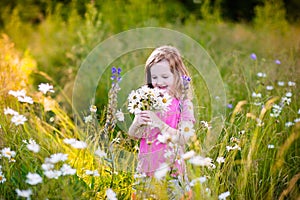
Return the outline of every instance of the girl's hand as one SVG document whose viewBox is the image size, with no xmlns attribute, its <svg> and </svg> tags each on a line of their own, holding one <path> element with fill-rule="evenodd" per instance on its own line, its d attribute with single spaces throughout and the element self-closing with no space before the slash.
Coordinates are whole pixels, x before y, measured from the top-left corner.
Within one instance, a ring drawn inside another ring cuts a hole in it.
<svg viewBox="0 0 300 200">
<path fill-rule="evenodd" d="M 135 116 L 134 120 L 137 126 L 148 125 L 150 124 L 152 120 L 151 119 L 149 115 L 143 111 L 139 113 L 135 115 Z"/>
<path fill-rule="evenodd" d="M 161 129 L 163 124 L 165 123 L 152 111 L 147 110 L 145 111 L 141 111 L 139 114 L 143 122 L 144 122 L 148 125 L 151 125 L 152 127 L 156 127 Z"/>
<path fill-rule="evenodd" d="M 140 133 L 139 131 L 142 126 L 151 124 L 151 119 L 147 113 L 139 112 L 141 113 L 136 114 L 134 118 L 133 122 L 129 128 L 128 133 L 131 136 L 135 138 L 140 138 L 144 136 L 142 134 L 138 134 Z"/>
</svg>

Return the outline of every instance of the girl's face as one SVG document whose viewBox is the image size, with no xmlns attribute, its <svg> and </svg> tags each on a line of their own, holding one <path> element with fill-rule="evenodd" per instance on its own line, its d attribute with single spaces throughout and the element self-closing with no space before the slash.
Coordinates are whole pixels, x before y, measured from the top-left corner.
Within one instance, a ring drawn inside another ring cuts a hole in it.
<svg viewBox="0 0 300 200">
<path fill-rule="evenodd" d="M 151 76 L 151 80 L 153 87 L 156 87 L 168 91 L 166 92 L 170 92 L 173 88 L 174 82 L 174 75 L 170 70 L 170 66 L 168 61 L 164 60 L 161 61 L 153 65 L 150 69 Z"/>
</svg>

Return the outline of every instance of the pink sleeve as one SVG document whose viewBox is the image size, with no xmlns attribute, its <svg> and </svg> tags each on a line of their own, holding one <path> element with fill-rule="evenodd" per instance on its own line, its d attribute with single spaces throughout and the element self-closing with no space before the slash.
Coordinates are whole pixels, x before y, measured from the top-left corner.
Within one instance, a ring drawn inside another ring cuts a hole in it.
<svg viewBox="0 0 300 200">
<path fill-rule="evenodd" d="M 193 123 L 195 122 L 194 113 L 193 104 L 191 100 L 187 99 L 185 100 L 184 100 L 182 104 L 181 119 L 183 121 L 192 121 Z"/>
</svg>

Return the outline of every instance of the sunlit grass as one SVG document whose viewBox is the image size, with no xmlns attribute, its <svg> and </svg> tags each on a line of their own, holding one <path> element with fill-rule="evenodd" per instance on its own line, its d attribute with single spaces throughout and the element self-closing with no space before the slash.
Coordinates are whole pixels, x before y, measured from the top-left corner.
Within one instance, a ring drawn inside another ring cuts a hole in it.
<svg viewBox="0 0 300 200">
<path fill-rule="evenodd" d="M 84 57 L 97 42 L 123 28 L 111 22 L 112 30 L 105 26 L 99 13 L 91 5 L 89 12 L 83 20 L 74 12 L 68 21 L 63 23 L 59 15 L 51 15 L 37 27 L 35 34 L 29 34 L 35 29 L 27 24 L 23 24 L 16 16 L 5 28 L 20 48 L 30 45 L 30 51 L 19 51 L 5 34 L 0 39 L 1 56 L 0 61 L 0 150 L 7 148 L 16 153 L 10 153 L 11 157 L 1 151 L 0 156 L 0 199 L 17 199 L 16 189 L 31 190 L 33 199 L 107 199 L 107 189 L 112 189 L 118 199 L 130 199 L 134 179 L 137 142 L 130 140 L 125 132 L 114 128 L 104 132 L 108 114 L 103 108 L 108 108 L 106 97 L 96 102 L 101 109 L 94 113 L 86 110 L 86 116 L 91 115 L 91 121 L 77 125 L 67 110 L 61 106 L 61 96 L 66 99 L 78 66 Z M 231 24 L 220 21 L 216 23 L 196 20 L 191 19 L 184 24 L 168 25 L 170 27 L 188 34 L 205 47 L 215 60 L 222 76 L 227 94 L 228 107 L 224 126 L 217 142 L 207 155 L 211 160 L 208 166 L 196 166 L 187 161 L 189 176 L 193 184 L 194 199 L 218 199 L 220 194 L 229 195 L 228 199 L 296 199 L 300 196 L 299 185 L 300 174 L 299 145 L 300 129 L 299 120 L 300 116 L 299 91 L 299 27 L 286 25 L 284 21 L 279 22 L 285 26 L 283 32 L 275 30 L 281 25 L 271 21 L 268 26 L 260 29 L 264 22 L 263 18 L 258 18 L 254 25 L 256 29 L 246 24 Z M 197 135 L 188 146 L 187 150 L 194 150 L 197 155 L 202 155 L 202 145 L 209 130 L 209 100 L 205 85 L 202 81 L 203 90 L 195 89 L 195 97 L 201 99 L 196 130 Z M 68 154 L 67 160 L 55 163 L 55 170 L 59 170 L 66 163 L 76 170 L 76 174 L 48 178 L 42 166 L 47 158 L 56 153 Z M 17 125 L 12 121 L 12 115 L 4 114 L 6 108 L 11 108 L 28 119 L 23 124 Z M 8 91 L 26 89 L 26 95 L 33 99 L 33 103 L 23 103 L 13 96 Z M 145 55 L 136 53 L 133 57 L 126 55 L 115 64 L 130 65 L 142 60 Z M 54 93 L 43 94 L 37 87 L 41 80 L 47 80 L 54 84 Z M 42 178 L 42 182 L 32 186 L 26 182 L 28 173 L 38 173 Z M 154 187 L 160 199 L 166 199 L 165 185 L 154 180 Z M 67 144 L 63 139 L 75 139 L 86 144 L 86 148 L 74 148 L 71 144 Z M 27 144 L 32 139 L 40 146 L 40 150 L 36 153 L 28 149 Z M 122 27 L 132 27 L 137 16 L 131 15 L 132 21 Z M 144 23 L 167 24 L 163 22 L 151 20 Z M 101 91 L 109 84 L 98 86 Z M 109 7 L 105 7 L 106 13 L 110 13 Z M 39 66 L 43 71 L 37 71 L 37 62 Z M 63 83 L 68 83 L 65 87 L 59 88 Z M 61 77 L 51 77 L 59 73 Z M 78 24 L 84 24 L 81 30 Z"/>
</svg>

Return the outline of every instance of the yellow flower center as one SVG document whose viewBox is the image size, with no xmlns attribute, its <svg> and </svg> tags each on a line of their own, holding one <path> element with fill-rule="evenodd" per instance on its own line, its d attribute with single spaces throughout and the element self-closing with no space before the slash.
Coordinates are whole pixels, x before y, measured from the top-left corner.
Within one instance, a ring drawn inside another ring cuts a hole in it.
<svg viewBox="0 0 300 200">
<path fill-rule="evenodd" d="M 189 132 L 190 130 L 190 128 L 189 127 L 185 127 L 184 130 L 184 132 Z"/>
</svg>

